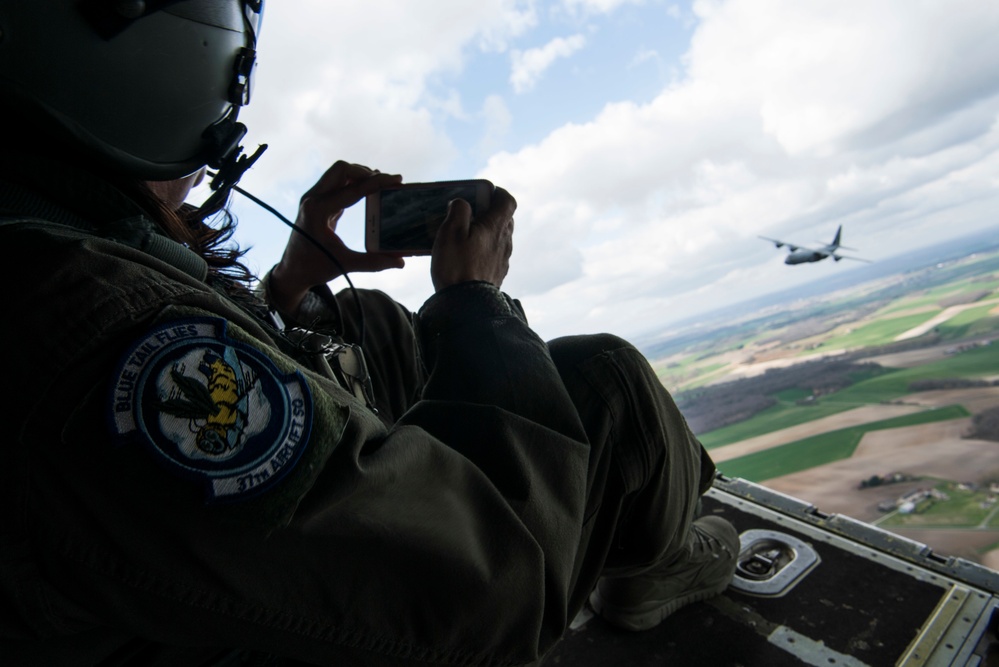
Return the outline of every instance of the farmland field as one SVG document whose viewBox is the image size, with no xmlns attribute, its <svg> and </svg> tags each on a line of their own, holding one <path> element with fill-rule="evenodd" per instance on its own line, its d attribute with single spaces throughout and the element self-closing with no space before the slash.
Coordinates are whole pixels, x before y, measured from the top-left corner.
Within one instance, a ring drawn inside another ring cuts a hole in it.
<svg viewBox="0 0 999 667">
<path fill-rule="evenodd" d="M 943 354 L 941 359 L 912 368 L 886 371 L 882 374 L 863 380 L 837 393 L 822 397 L 812 404 L 804 406 L 783 402 L 748 420 L 732 426 L 698 435 L 705 447 L 711 449 L 814 420 L 865 405 L 887 403 L 909 394 L 909 384 L 917 380 L 952 378 L 975 378 L 999 375 L 999 350 L 990 346 L 973 349 L 961 354 L 949 355 Z"/>
<path fill-rule="evenodd" d="M 769 395 L 771 404 L 720 428 L 694 430 L 724 474 L 751 480 L 800 498 L 828 512 L 843 513 L 928 544 L 935 549 L 999 566 L 999 553 L 989 553 L 999 542 L 999 501 L 986 490 L 999 479 L 999 443 L 966 438 L 973 414 L 999 406 L 999 355 L 999 252 L 932 267 L 906 282 L 922 287 L 906 290 L 889 281 L 819 298 L 814 308 L 775 313 L 768 319 L 731 325 L 712 343 L 701 339 L 690 349 L 650 360 L 681 406 L 698 406 L 732 382 L 748 382 L 746 392 L 759 394 L 764 379 L 807 362 L 815 364 L 816 383 L 826 368 L 838 363 L 856 364 L 847 387 L 815 388 L 798 379 L 793 386 L 777 386 Z M 909 515 L 885 514 L 878 506 L 926 484 L 955 489 L 964 482 L 969 490 L 948 493 L 948 500 L 926 503 Z M 901 471 L 923 481 L 859 490 L 860 480 Z M 913 390 L 913 382 L 921 382 L 924 391 Z"/>
<path fill-rule="evenodd" d="M 926 410 L 912 414 L 828 432 L 752 454 L 720 463 L 719 468 L 728 475 L 758 482 L 806 470 L 852 456 L 861 439 L 869 432 L 898 428 L 934 422 L 969 417 L 968 411 L 961 406 L 950 406 L 943 408 Z"/>
</svg>

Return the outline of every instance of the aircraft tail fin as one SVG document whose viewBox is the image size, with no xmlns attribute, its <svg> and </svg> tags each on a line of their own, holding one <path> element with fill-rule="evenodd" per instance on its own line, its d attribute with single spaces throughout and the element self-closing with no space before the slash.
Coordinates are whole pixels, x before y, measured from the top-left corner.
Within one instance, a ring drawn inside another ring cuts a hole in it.
<svg viewBox="0 0 999 667">
<path fill-rule="evenodd" d="M 835 248 L 841 247 L 840 243 L 841 239 L 842 225 L 840 225 L 837 230 L 836 234 L 831 244 Z"/>
<path fill-rule="evenodd" d="M 836 234 L 833 240 L 830 245 L 835 249 L 853 250 L 857 250 L 857 248 L 847 247 L 849 246 L 842 245 L 841 240 L 842 225 L 840 225 L 837 230 Z"/>
</svg>

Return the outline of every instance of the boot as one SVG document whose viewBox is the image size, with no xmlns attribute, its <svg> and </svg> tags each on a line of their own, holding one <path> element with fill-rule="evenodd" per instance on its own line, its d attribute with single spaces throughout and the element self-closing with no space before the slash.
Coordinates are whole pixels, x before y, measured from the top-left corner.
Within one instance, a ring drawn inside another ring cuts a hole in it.
<svg viewBox="0 0 999 667">
<path fill-rule="evenodd" d="M 739 535 L 727 520 L 714 516 L 706 516 L 693 522 L 685 544 L 680 554 L 639 574 L 620 577 L 602 577 L 590 597 L 590 604 L 606 621 L 622 629 L 637 631 L 650 629 L 683 606 L 712 597 L 722 592 L 732 580 L 740 547 Z"/>
</svg>

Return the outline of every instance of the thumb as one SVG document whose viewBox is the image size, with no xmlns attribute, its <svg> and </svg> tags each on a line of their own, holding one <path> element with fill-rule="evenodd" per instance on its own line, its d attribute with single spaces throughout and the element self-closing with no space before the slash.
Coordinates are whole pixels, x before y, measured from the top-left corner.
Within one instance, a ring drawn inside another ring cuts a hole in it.
<svg viewBox="0 0 999 667">
<path fill-rule="evenodd" d="M 342 250 L 339 254 L 343 265 L 348 273 L 361 272 L 377 272 L 389 269 L 396 269 L 405 267 L 405 260 L 399 256 L 387 254 L 360 252 L 351 249 L 341 242 Z"/>
</svg>

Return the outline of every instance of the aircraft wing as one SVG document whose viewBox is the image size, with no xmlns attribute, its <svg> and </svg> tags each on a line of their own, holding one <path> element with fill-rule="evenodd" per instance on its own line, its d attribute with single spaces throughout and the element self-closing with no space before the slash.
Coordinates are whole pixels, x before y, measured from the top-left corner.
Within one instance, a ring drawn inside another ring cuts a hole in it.
<svg viewBox="0 0 999 667">
<path fill-rule="evenodd" d="M 791 253 L 800 250 L 806 250 L 812 252 L 821 253 L 828 256 L 831 253 L 827 247 L 812 247 L 793 243 L 767 237 L 759 236 L 758 238 L 774 243 L 776 248 L 780 248 L 786 246 Z"/>
<path fill-rule="evenodd" d="M 768 237 L 759 236 L 758 238 L 774 243 L 776 248 L 780 248 L 786 245 L 792 252 L 802 247 L 801 246 L 784 241 Z"/>
<path fill-rule="evenodd" d="M 840 261 L 842 259 L 848 259 L 856 261 L 859 261 L 867 263 L 874 263 L 870 260 L 864 259 L 862 258 L 843 255 L 835 254 L 837 253 L 832 253 L 831 255 L 836 261 Z"/>
</svg>

